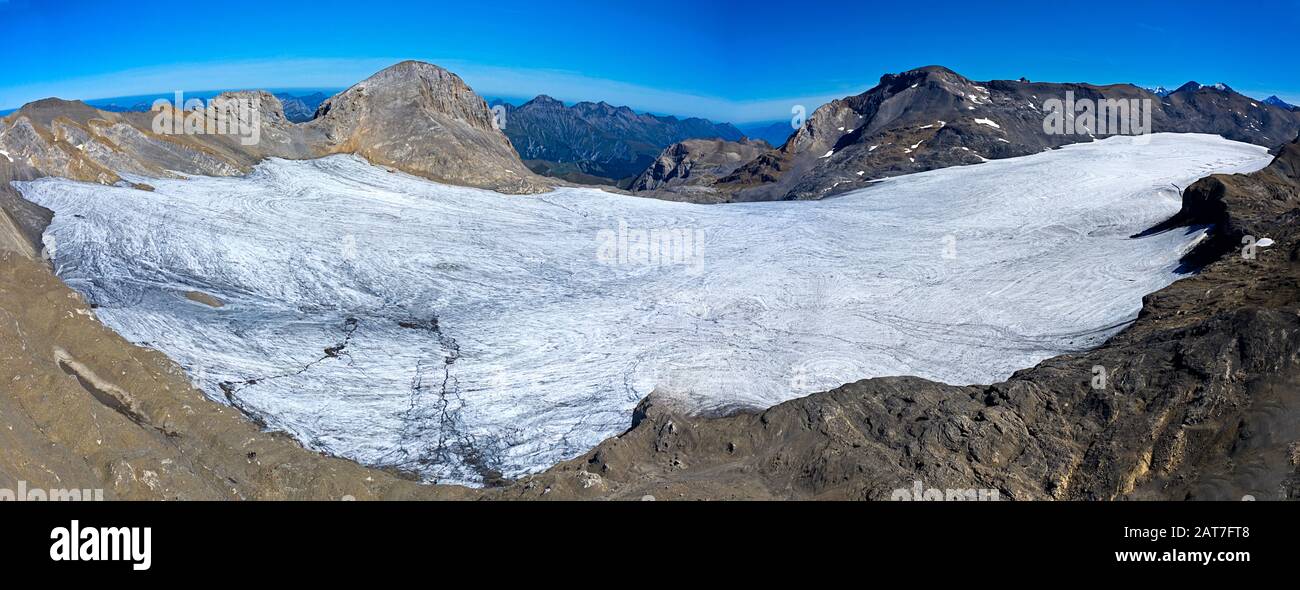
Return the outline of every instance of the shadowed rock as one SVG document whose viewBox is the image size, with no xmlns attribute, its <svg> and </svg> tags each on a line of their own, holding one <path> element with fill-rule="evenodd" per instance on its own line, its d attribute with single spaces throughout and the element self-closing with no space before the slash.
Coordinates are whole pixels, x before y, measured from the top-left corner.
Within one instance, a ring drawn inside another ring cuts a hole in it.
<svg viewBox="0 0 1300 590">
<path fill-rule="evenodd" d="M 740 166 L 752 160 L 772 146 L 761 140 L 726 141 L 719 140 L 689 140 L 673 144 L 660 153 L 653 163 L 634 180 L 629 189 L 635 191 L 661 191 L 664 198 L 671 198 L 675 195 L 696 195 L 690 200 L 701 201 L 704 197 L 702 192 L 713 192 L 711 185 Z"/>
</svg>

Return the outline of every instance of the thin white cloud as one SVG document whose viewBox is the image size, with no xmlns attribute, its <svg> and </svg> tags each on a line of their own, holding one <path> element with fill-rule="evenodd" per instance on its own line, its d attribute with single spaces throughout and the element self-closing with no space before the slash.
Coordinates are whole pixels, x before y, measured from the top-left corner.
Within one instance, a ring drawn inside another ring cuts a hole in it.
<svg viewBox="0 0 1300 590">
<path fill-rule="evenodd" d="M 189 64 L 142 68 L 86 77 L 4 88 L 0 88 L 0 108 L 14 108 L 31 101 L 53 96 L 69 99 L 90 99 L 174 92 L 242 88 L 299 88 L 346 87 L 403 58 L 366 58 L 362 59 L 315 59 L 243 61 L 214 64 Z M 628 106 L 639 111 L 686 116 L 694 116 L 735 123 L 789 119 L 793 105 L 803 105 L 809 113 L 825 102 L 862 91 L 866 88 L 808 96 L 782 97 L 757 100 L 737 100 L 647 87 L 618 81 L 595 78 L 568 71 L 524 69 L 480 65 L 454 60 L 424 59 L 457 73 L 481 95 L 523 97 L 545 94 L 566 102 L 588 100 Z"/>
</svg>

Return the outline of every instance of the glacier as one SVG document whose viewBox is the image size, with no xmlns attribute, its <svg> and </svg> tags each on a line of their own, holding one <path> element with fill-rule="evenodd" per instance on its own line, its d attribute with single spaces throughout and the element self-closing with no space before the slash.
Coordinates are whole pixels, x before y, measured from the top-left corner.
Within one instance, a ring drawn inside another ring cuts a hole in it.
<svg viewBox="0 0 1300 590">
<path fill-rule="evenodd" d="M 57 213 L 44 238 L 59 276 L 88 299 L 99 319 L 133 342 L 158 349 L 183 366 L 204 393 L 319 451 L 418 474 L 427 481 L 473 485 L 537 471 L 579 454 L 628 427 L 633 407 L 653 390 L 703 415 L 760 408 L 871 376 L 914 375 L 955 384 L 991 383 L 1054 355 L 1097 346 L 1135 319 L 1144 296 L 1178 279 L 1178 259 L 1204 235 L 1204 227 L 1131 238 L 1179 210 L 1179 188 L 1210 173 L 1255 171 L 1271 160 L 1264 148 L 1206 135 L 1157 134 L 1144 141 L 1114 138 L 1033 155 L 892 178 L 824 201 L 691 205 L 568 187 L 528 197 L 433 183 L 343 155 L 308 161 L 266 160 L 245 177 L 146 179 L 154 192 L 50 178 L 14 183 L 26 198 Z"/>
</svg>

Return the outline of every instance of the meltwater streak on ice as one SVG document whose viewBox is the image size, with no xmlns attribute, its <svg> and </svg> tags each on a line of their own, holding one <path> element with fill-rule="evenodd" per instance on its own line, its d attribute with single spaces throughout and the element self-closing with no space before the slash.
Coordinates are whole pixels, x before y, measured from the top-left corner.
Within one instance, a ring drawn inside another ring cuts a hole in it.
<svg viewBox="0 0 1300 590">
<path fill-rule="evenodd" d="M 1179 230 L 1140 239 L 1128 237 L 1170 216 L 1180 207 L 1176 188 L 1210 173 L 1255 171 L 1270 160 L 1264 149 L 1211 136 L 1157 135 L 1144 147 L 1121 137 L 1033 156 L 901 177 L 827 201 L 698 206 L 568 188 L 531 198 L 442 185 L 387 171 L 346 155 L 301 162 L 269 160 L 245 178 L 151 179 L 155 193 L 48 179 L 18 184 L 26 197 L 57 212 L 46 239 L 55 243 L 60 276 L 98 305 L 99 318 L 134 342 L 158 348 L 186 367 L 210 397 L 228 399 L 313 448 L 360 461 L 414 470 L 431 480 L 472 483 L 495 471 L 513 477 L 570 458 L 627 427 L 635 403 L 656 388 L 679 396 L 699 412 L 770 405 L 861 378 L 909 374 L 958 384 L 993 382 L 1055 354 L 1098 345 L 1136 316 L 1142 296 L 1173 282 L 1178 258 L 1202 233 Z M 604 265 L 596 258 L 600 230 L 618 231 L 620 219 L 633 228 L 704 230 L 703 268 Z M 190 290 L 210 294 L 227 304 L 217 309 L 184 297 Z M 953 235 L 956 257 L 943 256 Z"/>
</svg>

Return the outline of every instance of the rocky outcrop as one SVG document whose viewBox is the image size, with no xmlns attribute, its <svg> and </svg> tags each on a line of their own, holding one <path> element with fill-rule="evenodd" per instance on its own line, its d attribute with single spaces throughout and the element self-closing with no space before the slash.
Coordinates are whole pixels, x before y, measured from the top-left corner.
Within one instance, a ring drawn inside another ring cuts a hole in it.
<svg viewBox="0 0 1300 590">
<path fill-rule="evenodd" d="M 714 192 L 711 186 L 718 179 L 729 174 L 742 165 L 750 161 L 771 147 L 767 142 L 760 140 L 725 141 L 720 139 L 706 140 L 697 139 L 679 142 L 666 148 L 628 187 L 633 191 L 660 191 L 669 199 L 671 195 L 687 193 L 693 194 L 692 200 L 701 200 L 704 192 Z"/>
<path fill-rule="evenodd" d="M 554 98 L 543 95 L 517 107 L 503 102 L 495 103 L 506 111 L 504 130 L 525 162 L 536 172 L 576 182 L 618 184 L 621 180 L 623 185 L 644 170 L 664 148 L 680 141 L 697 138 L 708 139 L 739 140 L 743 135 L 735 127 L 697 118 L 679 119 L 675 117 L 637 113 L 625 106 L 614 106 L 604 102 L 580 102 L 568 107 Z"/>
<path fill-rule="evenodd" d="M 484 188 L 510 193 L 535 193 L 548 190 L 549 186 L 524 167 L 505 135 L 494 124 L 493 115 L 484 100 L 473 92 L 458 76 L 442 68 L 422 62 L 406 61 L 390 67 L 322 103 L 314 119 L 304 126 L 324 134 L 324 145 L 318 148 L 323 153 L 355 153 L 376 164 L 388 166 L 440 182 Z"/>
<path fill-rule="evenodd" d="M 1102 100 L 1151 101 L 1150 125 L 1154 132 L 1209 133 L 1273 148 L 1288 142 L 1300 132 L 1300 116 L 1296 112 L 1251 100 L 1224 85 L 1206 86 L 1190 83 L 1164 96 L 1130 85 L 1036 83 L 1025 80 L 974 82 L 944 67 L 933 66 L 883 76 L 877 86 L 859 95 L 836 100 L 817 109 L 780 149 L 767 152 L 719 181 L 714 187 L 734 201 L 822 198 L 858 188 L 875 179 L 1002 158 L 1021 156 L 1117 134 L 1113 126 L 1103 133 L 1100 125 L 1067 133 L 1046 133 L 1044 127 L 1048 100 L 1064 101 L 1068 95 L 1100 105 Z"/>
</svg>

